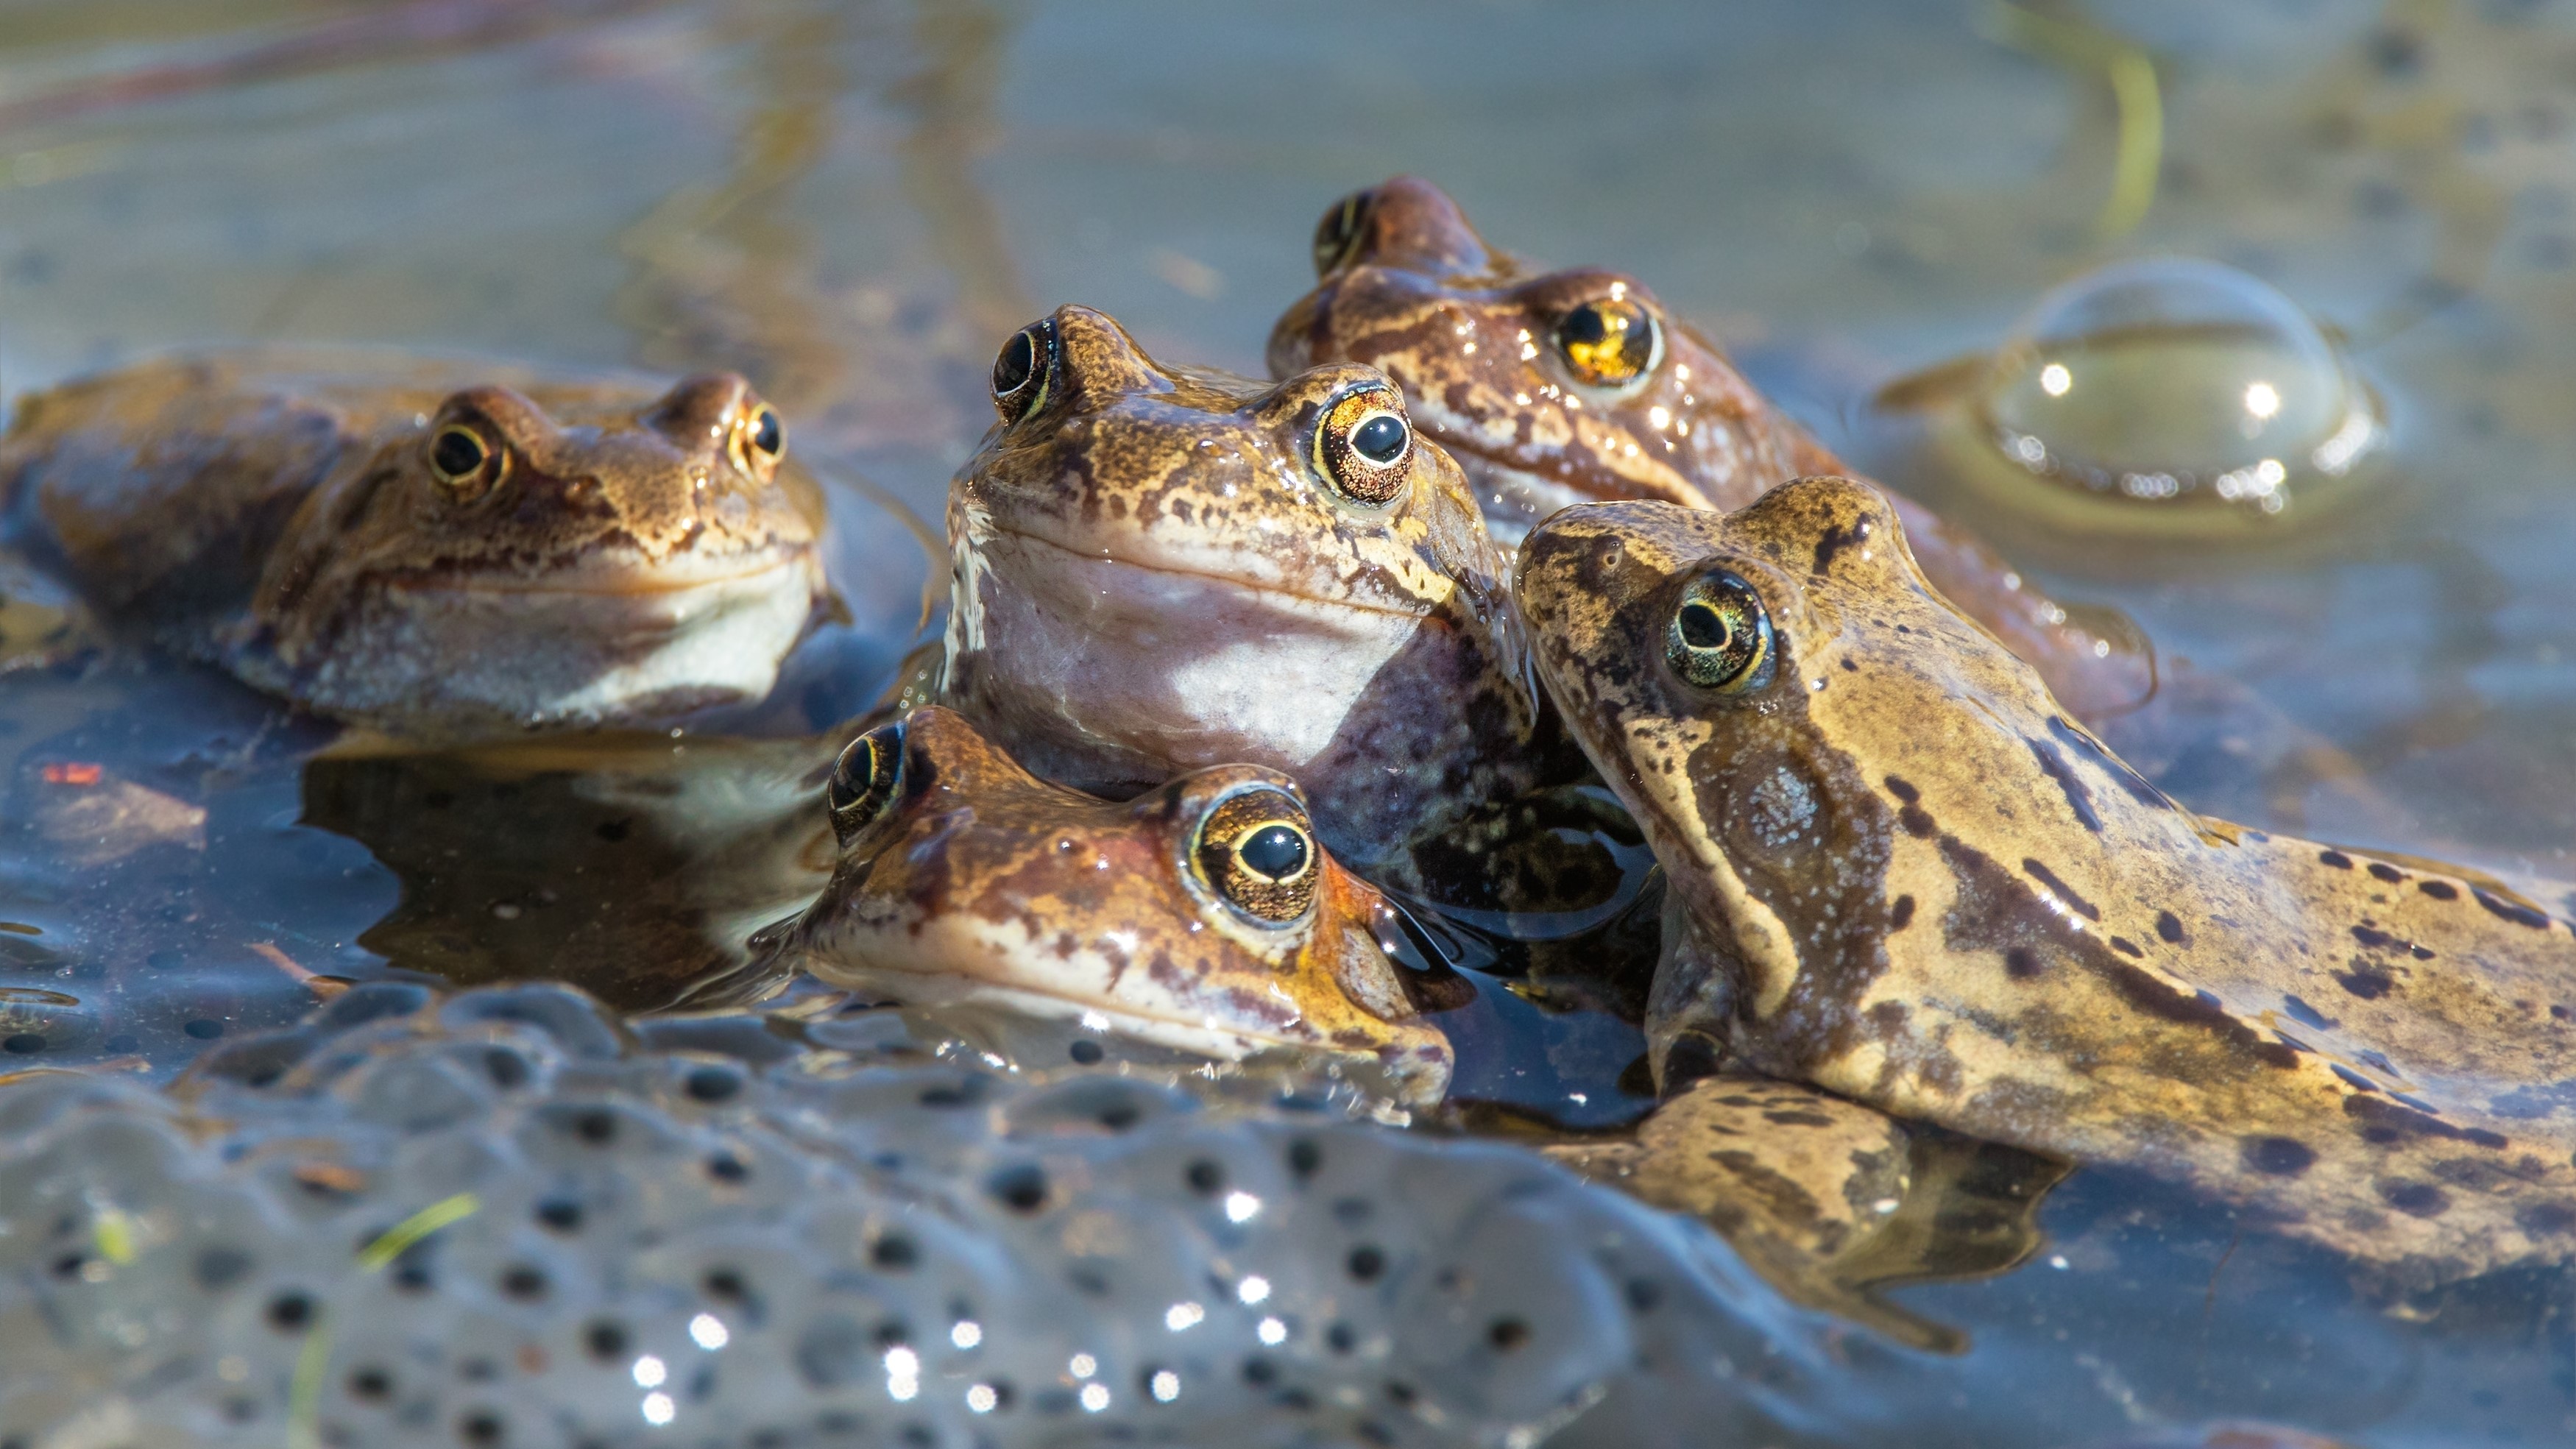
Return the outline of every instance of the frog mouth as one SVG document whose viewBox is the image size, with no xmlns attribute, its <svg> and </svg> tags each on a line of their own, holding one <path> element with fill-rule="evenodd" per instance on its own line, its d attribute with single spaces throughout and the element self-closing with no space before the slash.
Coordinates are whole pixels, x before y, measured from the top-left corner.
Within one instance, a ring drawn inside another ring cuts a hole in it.
<svg viewBox="0 0 2576 1449">
<path fill-rule="evenodd" d="M 1314 1036 L 1286 1034 L 1253 1024 L 1146 1011 L 1132 1004 L 1114 1004 L 1048 989 L 1037 983 L 955 967 L 919 971 L 880 960 L 861 965 L 839 963 L 818 974 L 839 985 L 882 991 L 910 1006 L 928 1008 L 986 1008 L 1047 1020 L 1076 1023 L 1085 1031 L 1102 1032 L 1223 1060 L 1239 1060 L 1260 1051 L 1347 1052 Z"/>
<path fill-rule="evenodd" d="M 1060 574 L 1121 569 L 1187 581 L 1214 591 L 1289 602 L 1307 609 L 1346 610 L 1415 622 L 1429 620 L 1429 610 L 1348 597 L 1329 597 L 1225 572 L 1168 561 L 1140 559 L 1104 549 L 1082 551 L 1037 533 L 993 522 L 985 529 L 987 542 L 1000 537 L 1047 550 L 1066 561 L 1054 571 Z"/>
<path fill-rule="evenodd" d="M 890 931 L 882 920 L 855 927 L 835 919 L 830 893 L 821 904 L 762 933 L 754 948 L 772 962 L 796 962 L 833 984 L 881 992 L 910 1006 L 991 1008 L 1080 1026 L 1229 1061 L 1263 1050 L 1342 1051 L 1311 1026 L 1303 1010 L 1284 998 L 1235 1003 L 1231 1012 L 1194 1011 L 1177 998 L 1155 1004 L 1115 998 L 1116 983 L 1130 967 L 1100 959 L 1094 951 L 1077 947 L 1058 968 L 1027 969 L 1027 959 L 1052 959 L 1026 925 L 988 921 L 971 911 L 936 913 L 907 931 Z M 1061 979 L 1086 967 L 1103 970 L 1106 989 Z M 864 896 L 866 875 L 851 878 L 849 887 Z"/>
<path fill-rule="evenodd" d="M 817 592 L 822 580 L 814 546 L 797 543 L 710 556 L 691 555 L 677 560 L 650 560 L 637 551 L 623 550 L 596 555 L 564 568 L 534 567 L 514 571 L 437 569 L 390 576 L 386 586 L 401 593 L 580 600 L 665 599 L 697 593 L 762 593 L 769 582 L 797 572 L 812 573 Z"/>
</svg>

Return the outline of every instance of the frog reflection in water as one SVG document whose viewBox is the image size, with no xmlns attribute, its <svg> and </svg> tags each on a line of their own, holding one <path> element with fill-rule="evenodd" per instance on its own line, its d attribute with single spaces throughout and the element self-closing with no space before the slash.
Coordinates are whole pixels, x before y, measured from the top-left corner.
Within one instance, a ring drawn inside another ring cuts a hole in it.
<svg viewBox="0 0 2576 1449">
<path fill-rule="evenodd" d="M 1697 1038 L 1758 1071 L 1810 1082 L 1896 1114 L 2082 1162 L 2134 1165 L 2258 1209 L 2268 1221 L 2423 1283 L 2576 1252 L 2576 936 L 2534 896 L 2474 872 L 2273 836 L 2195 817 L 2141 779 L 2068 718 L 2032 671 L 1930 589 L 1883 494 L 1844 478 L 1794 481 L 1730 516 L 1637 502 L 1570 508 L 1530 533 L 1516 587 L 1542 678 L 1649 837 L 1674 891 L 1647 1029 L 1659 1065 Z"/>
<path fill-rule="evenodd" d="M 106 618 L 308 708 L 408 736 L 449 738 L 650 718 L 763 695 L 822 598 L 819 491 L 786 457 L 782 422 L 735 374 L 695 376 L 663 391 L 630 382 L 549 382 L 491 366 L 345 354 L 240 353 L 156 360 L 25 398 L 0 453 L 0 474 L 18 538 L 60 565 Z"/>
<path fill-rule="evenodd" d="M 1247 765 L 1189 773 L 1127 803 L 1107 802 L 1035 779 L 954 712 L 926 705 L 853 741 L 833 772 L 828 803 L 842 854 L 829 886 L 803 915 L 764 932 L 756 948 L 834 983 L 882 991 L 905 1003 L 987 1005 L 1041 1018 L 1080 1019 L 1129 1038 L 1228 1061 L 1269 1052 L 1349 1057 L 1374 1068 L 1397 1099 L 1419 1106 L 1439 1101 L 1451 1071 L 1450 1044 L 1420 1013 L 1376 938 L 1386 903 L 1317 846 L 1304 802 L 1284 775 Z"/>
<path fill-rule="evenodd" d="M 1426 181 L 1400 176 L 1335 203 L 1314 238 L 1319 287 L 1286 310 L 1269 339 L 1268 364 L 1280 376 L 1336 358 L 1381 367 L 1409 398 L 1418 427 L 1457 457 L 1497 535 L 1509 541 L 1559 507 L 1586 500 L 1657 499 L 1696 508 L 1736 509 L 1791 476 L 1844 471 L 1834 456 L 1752 387 L 1714 344 L 1674 316 L 1635 278 L 1597 267 L 1538 272 L 1487 245 L 1452 199 Z M 1891 494 L 1929 578 L 1941 591 L 2035 665 L 2077 716 L 2093 723 L 2141 702 L 2152 688 L 2147 661 L 2071 618 L 1983 544 Z"/>
<path fill-rule="evenodd" d="M 1304 789 L 1324 844 L 1364 873 L 1403 872 L 1405 846 L 1483 804 L 1585 776 L 1589 767 L 1536 705 L 1503 589 L 1504 566 L 1453 461 L 1413 434 L 1404 399 L 1375 368 L 1327 365 L 1274 384 L 1156 363 L 1108 316 L 1068 306 L 1010 338 L 996 362 L 992 389 L 1002 419 L 953 482 L 949 510 L 954 592 L 940 699 L 970 717 L 1039 776 L 1098 793 L 1129 794 L 1194 768 L 1245 762 L 1288 772 Z"/>
<path fill-rule="evenodd" d="M 702 1007 L 759 993 L 772 984 L 748 972 L 745 939 L 756 927 L 811 900 L 834 865 L 833 839 L 813 802 L 849 730 L 814 738 L 762 739 L 693 736 L 681 745 L 662 732 L 587 732 L 433 750 L 369 740 L 344 741 L 303 766 L 301 822 L 356 839 L 402 882 L 400 901 L 357 940 L 395 968 L 432 973 L 460 986 L 513 978 L 569 981 L 623 1011 Z"/>
</svg>

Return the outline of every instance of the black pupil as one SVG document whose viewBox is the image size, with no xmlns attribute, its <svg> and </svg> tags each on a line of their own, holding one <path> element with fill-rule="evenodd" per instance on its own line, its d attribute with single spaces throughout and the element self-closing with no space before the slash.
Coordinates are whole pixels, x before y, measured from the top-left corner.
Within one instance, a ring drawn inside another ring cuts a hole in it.
<svg viewBox="0 0 2576 1449">
<path fill-rule="evenodd" d="M 847 810 L 862 796 L 874 774 L 874 746 L 872 741 L 863 739 L 845 754 L 831 781 L 831 805 L 834 810 Z"/>
<path fill-rule="evenodd" d="M 1274 881 L 1292 878 L 1302 871 L 1308 861 L 1308 848 L 1303 835 L 1292 827 L 1282 824 L 1273 824 L 1256 831 L 1242 842 L 1237 853 L 1246 867 L 1259 875 Z"/>
<path fill-rule="evenodd" d="M 765 454 L 776 454 L 781 448 L 781 430 L 778 418 L 774 411 L 764 408 L 758 415 L 751 438 L 752 447 Z"/>
<path fill-rule="evenodd" d="M 1561 325 L 1561 334 L 1567 342 L 1588 345 L 1601 343 L 1608 335 L 1608 326 L 1600 308 L 1592 304 L 1585 304 L 1568 313 Z"/>
<path fill-rule="evenodd" d="M 441 473 L 453 477 L 470 474 L 480 467 L 485 460 L 486 452 L 483 446 L 471 433 L 461 429 L 450 429 L 439 436 L 434 445 L 432 461 Z"/>
<path fill-rule="evenodd" d="M 1678 623 L 1683 640 L 1693 648 L 1709 650 L 1722 649 L 1731 643 L 1732 631 L 1724 615 L 1716 607 L 1704 602 L 1694 601 L 1684 605 L 1679 614 Z"/>
<path fill-rule="evenodd" d="M 1379 414 L 1362 423 L 1352 434 L 1351 445 L 1356 452 L 1380 465 L 1391 464 L 1402 454 L 1406 440 L 1406 425 L 1399 419 L 1387 414 Z"/>
<path fill-rule="evenodd" d="M 854 743 L 845 753 L 831 781 L 830 788 L 832 809 L 846 810 L 861 802 L 876 786 L 889 761 L 888 745 L 872 733 Z"/>
<path fill-rule="evenodd" d="M 1326 213 L 1318 227 L 1315 243 L 1316 261 L 1319 271 L 1328 271 L 1339 262 L 1356 236 L 1369 193 L 1360 192 L 1345 198 Z"/>
<path fill-rule="evenodd" d="M 1006 397 L 1016 392 L 1028 382 L 1035 367 L 1035 344 L 1030 332 L 1023 330 L 1012 337 L 999 354 L 993 370 L 992 384 L 995 395 Z"/>
</svg>

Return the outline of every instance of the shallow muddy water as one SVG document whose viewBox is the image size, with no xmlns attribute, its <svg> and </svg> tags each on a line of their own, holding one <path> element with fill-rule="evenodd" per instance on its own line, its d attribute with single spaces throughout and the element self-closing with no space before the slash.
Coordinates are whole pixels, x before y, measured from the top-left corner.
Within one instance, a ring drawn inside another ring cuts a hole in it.
<svg viewBox="0 0 2576 1449">
<path fill-rule="evenodd" d="M 624 1010 L 720 991 L 745 935 L 815 890 L 831 854 L 814 793 L 833 727 L 868 708 L 933 621 L 934 542 L 949 474 L 990 421 L 983 380 L 1001 338 L 1061 301 L 1106 309 L 1158 355 L 1257 373 L 1271 320 L 1310 283 L 1308 233 L 1333 197 L 1400 170 L 1438 181 L 1502 248 L 1636 272 L 1853 462 L 1988 530 L 2062 598 L 2123 612 L 2167 659 L 2238 680 L 2330 748 L 2295 778 L 2189 766 L 2164 782 L 2192 806 L 2253 824 L 2568 880 L 2576 869 L 2576 185 L 2576 4 L 2528 0 L 2113 0 L 2030 12 L 1967 0 L 1770 0 L 1734 5 L 983 3 L 165 3 L 21 3 L 0 10 L 0 387 L 10 395 L 163 348 L 230 341 L 383 344 L 590 367 L 744 370 L 789 418 L 794 450 L 830 484 L 841 618 L 806 640 L 771 700 L 655 734 L 411 756 L 341 737 L 210 672 L 53 634 L 44 581 L 0 579 L 0 1041 L 10 1066 L 75 1065 L 158 1085 L 212 1046 L 298 1021 L 332 979 L 570 980 Z M 1815 1397 L 1765 1422 L 1781 1442 L 2072 1445 L 2226 1417 L 2263 1417 L 2373 1446 L 2576 1440 L 2576 1277 L 2531 1271 L 2392 1305 L 2328 1257 L 2126 1176 L 2078 1172 L 2039 1207 L 2037 1249 L 2002 1276 L 1884 1290 L 1905 1312 L 1965 1335 L 1952 1355 L 1748 1308 L 1747 1320 L 1817 1337 Z M 2179 544 L 1968 486 L 1937 446 L 1938 412 L 1878 399 L 1975 393 L 1973 367 L 2049 289 L 2123 257 L 2206 256 L 2262 279 L 2315 319 L 2383 409 L 2387 444 L 2343 507 L 2293 506 L 2240 538 Z M 1491 981 L 1459 1023 L 1462 1090 L 1580 1124 L 1623 1119 L 1635 1031 L 1595 1011 L 1551 1016 Z M 108 1444 L 29 1422 L 0 1422 L 0 1444 Z M 2120 65 L 2153 67 L 2152 121 L 2118 90 Z"/>
</svg>

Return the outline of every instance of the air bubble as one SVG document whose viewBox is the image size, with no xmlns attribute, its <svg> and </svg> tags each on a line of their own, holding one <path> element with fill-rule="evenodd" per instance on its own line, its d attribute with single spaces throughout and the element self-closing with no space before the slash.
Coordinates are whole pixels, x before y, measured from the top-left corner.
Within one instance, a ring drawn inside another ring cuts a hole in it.
<svg viewBox="0 0 2576 1449">
<path fill-rule="evenodd" d="M 1989 362 L 1952 453 L 1968 480 L 2019 509 L 2086 508 L 2064 524 L 2084 531 L 2184 532 L 2277 527 L 2283 516 L 2353 492 L 2388 439 L 2379 404 L 2329 334 L 2280 291 L 2248 273 L 2200 258 L 2154 258 L 2116 262 L 2068 282 L 2040 299 Z"/>
</svg>

